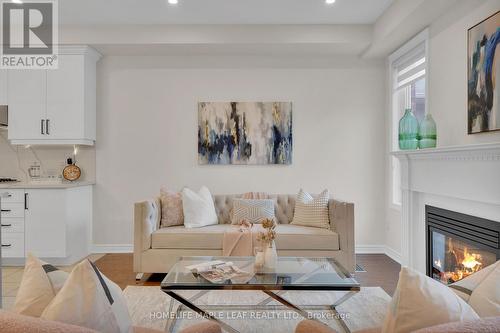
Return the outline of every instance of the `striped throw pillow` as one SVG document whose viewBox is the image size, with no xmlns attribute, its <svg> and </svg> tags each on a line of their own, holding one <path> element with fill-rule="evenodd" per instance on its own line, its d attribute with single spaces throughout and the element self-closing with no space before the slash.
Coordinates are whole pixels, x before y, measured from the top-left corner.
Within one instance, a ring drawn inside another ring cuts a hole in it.
<svg viewBox="0 0 500 333">
<path fill-rule="evenodd" d="M 328 208 L 329 196 L 329 191 L 325 190 L 315 197 L 306 192 L 301 189 L 297 195 L 293 220 L 290 224 L 312 227 L 323 228 L 330 229 Z"/>
<path fill-rule="evenodd" d="M 45 309 L 40 317 L 43 319 L 52 320 L 89 328 L 99 332 L 114 333 L 133 333 L 132 322 L 125 299 L 119 286 L 114 283 L 101 273 L 95 265 L 88 260 L 84 260 L 76 266 L 70 274 L 66 282 L 54 299 Z"/>
<path fill-rule="evenodd" d="M 52 265 L 42 261 L 30 253 L 28 253 L 26 260 L 24 271 L 19 289 L 16 298 L 14 306 L 14 311 L 19 314 L 37 317 L 41 315 L 44 310 L 57 294 L 64 284 L 69 274 L 57 268 Z"/>
<path fill-rule="evenodd" d="M 275 219 L 274 206 L 274 200 L 268 199 L 233 199 L 233 211 L 232 224 L 239 224 L 243 220 L 247 220 L 247 221 L 255 224 L 260 223 L 265 219 Z"/>
</svg>

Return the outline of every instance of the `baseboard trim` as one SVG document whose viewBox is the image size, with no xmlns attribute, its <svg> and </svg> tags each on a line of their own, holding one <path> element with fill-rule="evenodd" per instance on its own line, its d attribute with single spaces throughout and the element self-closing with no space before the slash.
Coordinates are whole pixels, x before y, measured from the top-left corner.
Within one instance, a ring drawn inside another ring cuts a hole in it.
<svg viewBox="0 0 500 333">
<path fill-rule="evenodd" d="M 385 254 L 393 260 L 400 264 L 401 262 L 401 254 L 390 247 L 386 246 L 385 249 Z"/>
<path fill-rule="evenodd" d="M 91 253 L 133 253 L 133 245 L 131 244 L 93 244 L 91 248 Z"/>
<path fill-rule="evenodd" d="M 383 245 L 359 245 L 355 247 L 355 253 L 360 254 L 385 254 L 385 246 Z"/>
<path fill-rule="evenodd" d="M 355 250 L 356 254 L 384 254 L 391 258 L 393 260 L 399 263 L 401 263 L 401 254 L 389 247 L 384 245 L 359 245 L 358 247 L 357 245 Z"/>
</svg>

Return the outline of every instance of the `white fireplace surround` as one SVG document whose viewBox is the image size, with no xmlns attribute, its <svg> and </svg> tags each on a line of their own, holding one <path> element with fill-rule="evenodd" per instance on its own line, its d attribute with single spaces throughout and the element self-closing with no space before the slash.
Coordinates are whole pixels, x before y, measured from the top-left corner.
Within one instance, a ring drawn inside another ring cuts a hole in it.
<svg viewBox="0 0 500 333">
<path fill-rule="evenodd" d="M 390 153 L 401 161 L 401 182 L 402 196 L 401 225 L 401 264 L 406 265 L 425 273 L 425 205 L 430 205 L 500 222 L 500 142 L 474 145 L 448 147 L 410 151 L 397 151 Z"/>
</svg>

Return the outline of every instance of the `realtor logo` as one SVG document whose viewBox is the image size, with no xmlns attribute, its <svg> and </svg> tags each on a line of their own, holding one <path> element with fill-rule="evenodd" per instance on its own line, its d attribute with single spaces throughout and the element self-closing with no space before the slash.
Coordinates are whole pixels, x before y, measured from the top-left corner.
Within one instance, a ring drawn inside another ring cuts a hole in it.
<svg viewBox="0 0 500 333">
<path fill-rule="evenodd" d="M 12 69 L 52 69 L 57 68 L 58 34 L 57 23 L 57 4 L 56 0 L 34 0 L 24 1 L 0 0 L 1 9 L 2 29 L 1 58 L 0 67 Z"/>
</svg>

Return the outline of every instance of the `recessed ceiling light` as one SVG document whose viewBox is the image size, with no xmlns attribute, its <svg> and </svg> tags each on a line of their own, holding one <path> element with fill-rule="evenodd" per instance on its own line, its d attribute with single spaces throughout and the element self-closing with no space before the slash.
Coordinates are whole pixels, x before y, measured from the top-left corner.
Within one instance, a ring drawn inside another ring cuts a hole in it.
<svg viewBox="0 0 500 333">
<path fill-rule="evenodd" d="M 172 5 L 178 4 L 178 0 L 168 0 L 168 3 Z"/>
<path fill-rule="evenodd" d="M 336 0 L 325 0 L 326 4 L 334 4 Z"/>
<path fill-rule="evenodd" d="M 21 4 L 24 3 L 20 0 L 12 0 L 13 3 Z"/>
</svg>

